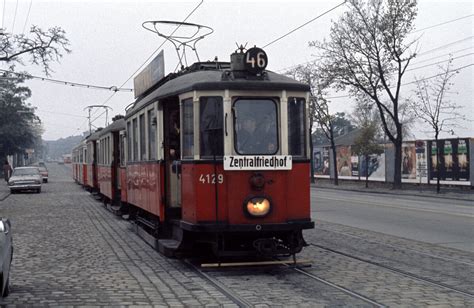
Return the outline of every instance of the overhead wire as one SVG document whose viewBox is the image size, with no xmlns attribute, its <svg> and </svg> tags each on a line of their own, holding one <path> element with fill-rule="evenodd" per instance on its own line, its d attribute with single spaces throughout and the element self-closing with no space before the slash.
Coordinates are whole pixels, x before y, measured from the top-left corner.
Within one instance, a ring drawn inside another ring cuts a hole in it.
<svg viewBox="0 0 474 308">
<path fill-rule="evenodd" d="M 474 36 L 470 36 L 447 44 L 437 47 L 433 49 L 428 50 L 421 53 L 418 53 L 417 56 L 421 56 L 426 54 L 431 53 L 435 51 L 444 49 L 447 47 L 461 43 L 468 40 L 471 40 Z"/>
<path fill-rule="evenodd" d="M 120 88 L 124 86 L 147 62 L 153 57 L 166 42 L 166 40 L 165 39 L 155 50 L 143 63 L 140 67 L 131 74 L 125 82 L 124 81 L 120 87 Z M 204 1 L 205 0 L 201 0 L 199 4 L 190 12 L 182 22 L 182 23 L 186 22 L 193 13 L 201 6 Z M 114 93 L 106 99 L 101 105 L 103 106 L 116 94 Z M 104 111 L 91 121 L 90 123 L 92 123 L 106 113 Z M 170 36 L 174 34 L 180 27 L 182 25 L 178 25 L 171 33 Z M 96 112 L 95 110 L 91 116 L 93 116 Z M 80 126 L 82 127 L 85 123 Z"/>
<path fill-rule="evenodd" d="M 451 58 L 446 60 L 440 61 L 433 63 L 417 67 L 411 68 L 406 70 L 407 72 L 431 66 L 447 62 L 453 60 L 454 60 L 465 57 L 472 55 L 474 55 L 474 53 L 469 53 L 460 56 Z"/>
<path fill-rule="evenodd" d="M 3 3 L 3 10 L 2 25 L 2 31 L 4 28 L 5 12 L 6 10 L 6 0 L 4 0 Z"/>
<path fill-rule="evenodd" d="M 419 32 L 436 27 L 450 23 L 464 19 L 474 16 L 474 14 L 470 14 L 462 17 L 451 20 L 445 22 L 430 26 L 420 29 L 411 32 L 411 33 L 415 33 Z"/>
<path fill-rule="evenodd" d="M 473 36 L 471 36 L 460 40 L 443 45 L 430 50 L 425 51 L 416 55 L 416 58 L 421 57 L 427 54 L 435 52 L 435 51 L 444 49 L 447 47 L 458 44 L 462 42 L 473 38 Z M 441 55 L 428 59 L 414 63 L 412 64 L 416 64 L 429 61 L 446 55 L 453 54 L 470 49 L 474 48 L 472 47 L 473 46 L 469 47 L 450 52 L 446 54 Z M 277 70 L 276 72 L 281 72 L 289 70 L 293 68 L 295 68 L 301 65 L 312 63 L 318 61 L 318 59 L 313 59 L 315 60 L 308 61 Z"/>
<path fill-rule="evenodd" d="M 17 0 L 16 3 L 15 11 L 13 21 L 12 28 L 11 32 L 13 33 L 14 32 L 14 28 L 17 14 L 18 4 L 19 0 Z"/>
<path fill-rule="evenodd" d="M 132 92 L 133 90 L 134 89 L 126 88 L 119 88 L 115 86 L 101 86 L 89 84 L 80 83 L 61 80 L 31 75 L 27 74 L 17 73 L 2 69 L 0 69 L 0 71 L 1 71 L 19 76 L 23 76 L 27 78 L 37 79 L 38 80 L 45 81 L 62 85 L 81 87 L 94 89 L 107 90 L 116 92 L 120 91 L 125 92 Z"/>
<path fill-rule="evenodd" d="M 450 55 L 453 55 L 462 51 L 467 51 L 465 50 L 473 49 L 474 47 L 474 46 L 472 46 L 470 47 L 461 49 L 449 52 L 450 53 L 447 53 L 433 57 L 420 61 L 413 62 L 412 65 L 415 65 L 426 62 L 431 61 L 431 60 L 443 57 Z M 416 61 L 416 58 L 415 59 Z"/>
<path fill-rule="evenodd" d="M 444 75 L 446 73 L 441 73 L 429 77 L 425 77 L 421 79 L 402 84 L 401 86 L 404 86 L 416 83 L 418 81 L 422 81 L 434 78 L 440 76 Z M 474 65 L 474 63 L 473 63 L 460 67 L 451 69 L 453 70 L 451 71 L 459 71 Z M 352 96 L 350 95 L 344 95 L 340 96 L 335 96 L 327 97 L 327 99 L 332 99 L 347 98 Z"/>
<path fill-rule="evenodd" d="M 26 27 L 29 17 L 32 5 L 33 0 L 30 0 L 30 2 L 26 18 L 23 29 L 22 33 L 24 34 L 25 32 Z"/>
<path fill-rule="evenodd" d="M 52 114 L 56 114 L 61 115 L 73 117 L 84 118 L 88 118 L 85 116 L 83 116 L 75 114 L 65 113 L 53 111 L 40 109 L 36 108 L 35 111 L 36 112 Z"/>
<path fill-rule="evenodd" d="M 262 47 L 263 48 L 265 48 L 280 40 L 296 31 L 309 24 L 323 16 L 332 11 L 345 4 L 348 1 L 344 1 L 338 5 L 328 10 L 312 19 L 299 26 L 296 28 L 281 36 L 267 44 Z"/>
</svg>

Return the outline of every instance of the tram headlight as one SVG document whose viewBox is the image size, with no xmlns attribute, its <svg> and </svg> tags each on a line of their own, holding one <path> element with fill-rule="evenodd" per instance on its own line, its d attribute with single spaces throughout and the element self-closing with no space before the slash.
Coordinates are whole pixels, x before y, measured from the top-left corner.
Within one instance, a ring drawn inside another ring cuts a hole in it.
<svg viewBox="0 0 474 308">
<path fill-rule="evenodd" d="M 246 202 L 244 207 L 247 214 L 254 217 L 263 217 L 267 215 L 270 211 L 271 209 L 271 204 L 270 200 L 264 197 L 253 197 L 249 199 Z"/>
</svg>

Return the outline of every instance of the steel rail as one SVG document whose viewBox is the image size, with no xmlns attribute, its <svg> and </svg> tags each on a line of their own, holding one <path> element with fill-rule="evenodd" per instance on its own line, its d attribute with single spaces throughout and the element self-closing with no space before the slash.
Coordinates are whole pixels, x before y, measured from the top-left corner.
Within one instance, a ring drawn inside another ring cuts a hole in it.
<svg viewBox="0 0 474 308">
<path fill-rule="evenodd" d="M 196 266 L 188 260 L 182 260 L 185 264 L 202 278 L 210 283 L 217 289 L 230 299 L 231 301 L 239 307 L 254 307 L 251 303 L 241 297 L 221 283 L 216 279 L 212 278 L 212 277 L 201 270 Z"/>
<path fill-rule="evenodd" d="M 356 292 L 350 290 L 346 288 L 340 286 L 329 281 L 319 277 L 304 270 L 300 268 L 291 266 L 292 265 L 287 265 L 285 266 L 290 267 L 295 271 L 320 282 L 324 284 L 334 288 L 344 293 L 368 303 L 377 307 L 386 307 L 386 306 L 375 301 Z"/>
<path fill-rule="evenodd" d="M 440 283 L 428 278 L 424 278 L 390 266 L 385 265 L 359 257 L 355 256 L 330 248 L 317 244 L 310 244 L 310 246 L 317 247 L 331 252 L 337 254 L 350 258 L 363 262 L 383 268 L 395 273 L 412 279 L 418 281 L 434 286 L 438 287 L 454 292 L 458 293 L 470 298 L 474 298 L 474 294 L 472 293 L 457 289 L 442 283 Z"/>
<path fill-rule="evenodd" d="M 396 245 L 379 242 L 370 240 L 363 237 L 358 236 L 341 232 L 318 227 L 316 226 L 315 228 L 323 231 L 330 232 L 343 235 L 348 237 L 355 238 L 374 244 L 382 245 L 393 248 L 397 249 L 406 250 L 433 258 L 442 260 L 446 261 L 450 261 L 470 266 L 474 266 L 474 263 L 470 262 L 468 262 L 452 258 L 441 256 L 436 255 L 418 250 L 404 247 Z"/>
</svg>

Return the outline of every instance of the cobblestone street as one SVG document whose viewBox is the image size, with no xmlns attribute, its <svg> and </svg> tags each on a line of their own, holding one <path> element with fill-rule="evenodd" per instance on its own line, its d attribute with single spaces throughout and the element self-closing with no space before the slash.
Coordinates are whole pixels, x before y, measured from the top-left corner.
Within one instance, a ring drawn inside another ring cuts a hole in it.
<svg viewBox="0 0 474 308">
<path fill-rule="evenodd" d="M 71 181 L 68 166 L 52 166 L 50 170 L 50 183 L 44 185 L 42 194 L 27 193 L 11 195 L 0 203 L 1 215 L 11 219 L 15 249 L 11 275 L 11 295 L 1 300 L 0 304 L 64 306 L 69 305 L 103 305 L 107 306 L 132 305 L 161 305 L 165 306 L 182 305 L 197 306 L 230 304 L 229 300 L 214 288 L 186 269 L 181 262 L 163 257 L 147 245 L 133 233 L 129 231 L 130 226 L 129 222 L 119 219 L 109 212 L 87 192 Z M 5 192 L 6 184 L 2 183 L 2 192 Z"/>
</svg>

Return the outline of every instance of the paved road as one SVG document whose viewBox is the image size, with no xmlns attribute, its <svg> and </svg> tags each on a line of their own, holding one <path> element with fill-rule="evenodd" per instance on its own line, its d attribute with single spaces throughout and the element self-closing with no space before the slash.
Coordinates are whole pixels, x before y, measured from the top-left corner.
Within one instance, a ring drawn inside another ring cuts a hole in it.
<svg viewBox="0 0 474 308">
<path fill-rule="evenodd" d="M 404 196 L 393 194 L 376 194 L 320 188 L 312 188 L 312 216 L 317 220 L 335 223 L 383 233 L 467 251 L 474 252 L 474 202 L 465 200 L 457 200 L 429 197 Z"/>
</svg>

